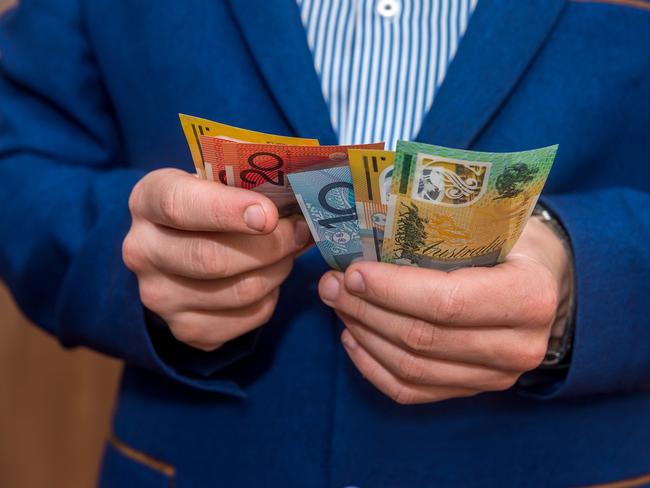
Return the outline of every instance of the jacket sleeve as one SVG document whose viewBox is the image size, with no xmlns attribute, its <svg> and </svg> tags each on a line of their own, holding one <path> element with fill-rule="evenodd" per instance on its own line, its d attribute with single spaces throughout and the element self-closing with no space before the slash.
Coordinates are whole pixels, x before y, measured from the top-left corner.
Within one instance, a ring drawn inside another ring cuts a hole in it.
<svg viewBox="0 0 650 488">
<path fill-rule="evenodd" d="M 248 339 L 212 353 L 181 351 L 179 363 L 175 363 L 175 349 L 183 350 L 159 330 L 152 334 L 139 297 L 136 278 L 125 268 L 121 258 L 121 244 L 130 224 L 127 202 L 131 189 L 144 173 L 127 166 L 109 101 L 83 32 L 81 13 L 76 0 L 23 0 L 18 7 L 0 19 L 0 217 L 0 276 L 9 286 L 18 304 L 31 320 L 58 338 L 65 347 L 83 345 L 123 359 L 129 364 L 153 370 L 194 387 L 239 396 L 244 394 L 236 382 L 218 375 L 219 369 L 247 353 Z"/>
<path fill-rule="evenodd" d="M 610 188 L 603 190 L 577 194 L 547 195 L 542 199 L 544 204 L 561 222 L 569 234 L 573 250 L 576 275 L 576 305 L 575 332 L 571 361 L 565 378 L 528 392 L 543 398 L 555 398 L 650 389 L 650 314 L 647 309 L 650 298 L 650 261 L 648 257 L 648 244 L 650 240 L 650 193 L 630 188 Z"/>
</svg>

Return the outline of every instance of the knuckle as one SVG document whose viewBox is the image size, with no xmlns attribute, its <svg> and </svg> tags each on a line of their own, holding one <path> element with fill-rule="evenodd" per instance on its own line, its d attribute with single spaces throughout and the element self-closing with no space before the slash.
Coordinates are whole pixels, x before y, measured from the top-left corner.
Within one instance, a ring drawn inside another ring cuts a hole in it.
<svg viewBox="0 0 650 488">
<path fill-rule="evenodd" d="M 412 351 L 422 353 L 430 351 L 435 341 L 436 331 L 436 327 L 419 319 L 411 318 L 407 326 L 403 329 L 404 331 L 401 338 L 403 346 Z"/>
<path fill-rule="evenodd" d="M 176 182 L 169 182 L 161 193 L 159 204 L 161 214 L 165 220 L 167 222 L 174 226 L 180 226 L 182 222 L 182 206 L 180 203 L 181 194 L 179 186 Z"/>
<path fill-rule="evenodd" d="M 233 210 L 229 199 L 224 197 L 223 192 L 219 190 L 223 188 L 215 184 L 215 191 L 207 206 L 206 204 L 208 213 L 207 217 L 215 228 L 225 230 L 232 227 L 233 215 Z"/>
<path fill-rule="evenodd" d="M 125 238 L 122 244 L 122 255 L 123 261 L 127 268 L 133 271 L 141 269 L 145 260 L 144 253 L 141 246 L 138 242 L 137 236 L 135 238 L 133 227 Z"/>
<path fill-rule="evenodd" d="M 278 291 L 272 293 L 261 301 L 261 302 L 253 306 L 253 307 L 245 318 L 241 322 L 243 328 L 248 330 L 262 326 L 269 322 L 273 316 L 278 298 Z"/>
<path fill-rule="evenodd" d="M 220 185 L 215 185 L 213 191 L 205 209 L 206 217 L 214 228 L 225 232 L 234 228 L 238 222 L 242 220 L 237 204 L 238 198 L 224 192 L 224 186 Z"/>
<path fill-rule="evenodd" d="M 363 318 L 366 316 L 369 304 L 364 300 L 360 299 L 356 297 L 351 297 L 351 302 L 349 306 L 350 311 L 349 313 L 354 317 L 363 321 Z M 346 308 L 345 305 L 341 308 L 344 312 Z"/>
<path fill-rule="evenodd" d="M 537 368 L 543 361 L 546 353 L 547 345 L 544 341 L 533 341 L 520 350 L 515 359 L 515 366 L 518 371 L 529 371 Z"/>
<path fill-rule="evenodd" d="M 266 282 L 260 275 L 246 275 L 236 280 L 233 286 L 233 292 L 237 304 L 241 306 L 251 304 L 261 299 L 268 291 Z"/>
<path fill-rule="evenodd" d="M 362 323 L 364 318 L 368 313 L 368 302 L 355 297 L 356 298 L 352 298 L 352 316 L 362 321 Z"/>
<path fill-rule="evenodd" d="M 541 324 L 546 325 L 554 321 L 559 303 L 558 294 L 555 287 L 547 287 L 544 292 L 540 294 L 539 301 L 539 316 L 538 318 Z"/>
<path fill-rule="evenodd" d="M 194 344 L 201 344 L 206 342 L 201 328 L 196 324 L 187 322 L 173 321 L 169 323 L 170 330 L 176 339 L 179 341 L 189 345 Z"/>
<path fill-rule="evenodd" d="M 557 286 L 548 272 L 544 274 L 539 274 L 537 278 L 537 288 L 536 292 L 523 291 L 520 302 L 523 308 L 523 314 L 531 325 L 536 326 L 549 325 L 555 318 L 559 301 Z"/>
<path fill-rule="evenodd" d="M 410 390 L 404 385 L 400 384 L 391 392 L 390 396 L 397 404 L 402 405 L 408 405 L 414 403 L 414 397 Z"/>
<path fill-rule="evenodd" d="M 131 191 L 128 201 L 128 207 L 131 214 L 135 215 L 139 213 L 139 206 L 141 199 L 141 195 L 143 191 L 143 187 L 148 176 L 146 176 L 138 181 L 135 185 Z"/>
<path fill-rule="evenodd" d="M 267 323 L 272 317 L 275 311 L 276 306 L 279 294 L 277 290 L 269 296 L 262 304 L 260 311 L 260 325 Z"/>
<path fill-rule="evenodd" d="M 275 257 L 282 257 L 289 254 L 295 250 L 295 241 L 293 233 L 293 225 L 286 225 L 284 226 L 279 226 L 274 230 L 275 246 L 274 248 L 275 252 Z"/>
<path fill-rule="evenodd" d="M 438 305 L 433 309 L 436 311 L 435 316 L 436 320 L 444 323 L 455 322 L 461 317 L 465 309 L 465 299 L 461 280 L 457 280 L 449 286 L 444 294 L 444 296 L 441 300 L 432 296 L 432 299 Z"/>
<path fill-rule="evenodd" d="M 218 278 L 229 276 L 229 265 L 227 260 L 224 255 L 223 248 L 218 244 L 208 239 L 198 238 L 188 240 L 185 250 L 184 262 L 186 267 L 194 274 Z"/>
<path fill-rule="evenodd" d="M 155 312 L 160 311 L 161 307 L 165 302 L 164 292 L 163 287 L 150 279 L 140 281 L 139 291 L 140 299 L 144 306 Z"/>
<path fill-rule="evenodd" d="M 391 303 L 402 299 L 401 295 L 401 291 L 398 284 L 408 282 L 412 279 L 407 274 L 412 270 L 406 266 L 394 266 L 395 280 L 372 280 L 368 282 L 368 285 L 375 294 L 385 303 Z"/>
<path fill-rule="evenodd" d="M 222 219 L 225 215 L 229 214 L 228 203 L 228 199 L 224 198 L 223 187 L 222 185 L 216 185 L 212 188 L 211 197 L 207 203 L 206 208 L 209 212 L 211 218 L 213 218 L 215 223 Z"/>
<path fill-rule="evenodd" d="M 283 261 L 280 267 L 281 270 L 279 283 L 278 286 L 286 280 L 291 273 L 294 267 L 295 259 L 293 256 L 287 256 Z"/>
<path fill-rule="evenodd" d="M 418 383 L 422 381 L 425 371 L 424 365 L 422 360 L 407 352 L 403 352 L 398 364 L 398 375 L 410 383 Z"/>
</svg>

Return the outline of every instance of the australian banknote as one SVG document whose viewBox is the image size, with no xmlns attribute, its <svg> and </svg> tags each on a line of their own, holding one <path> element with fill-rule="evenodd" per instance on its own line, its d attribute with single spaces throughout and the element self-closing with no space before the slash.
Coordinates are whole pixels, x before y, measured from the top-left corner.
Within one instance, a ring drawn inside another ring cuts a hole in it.
<svg viewBox="0 0 650 488">
<path fill-rule="evenodd" d="M 289 179 L 299 205 L 308 224 L 313 237 L 325 261 L 334 269 L 343 270 L 356 259 L 361 259 L 363 256 L 354 201 L 354 195 L 351 180 L 350 168 L 346 166 L 289 174 Z"/>
<path fill-rule="evenodd" d="M 552 165 L 558 147 L 554 146 L 518 153 L 486 153 L 452 149 L 399 140 L 394 165 L 391 194 L 381 258 L 386 262 L 447 270 L 468 266 L 488 266 L 502 262 L 519 237 L 541 192 Z"/>
<path fill-rule="evenodd" d="M 348 150 L 358 218 L 364 259 L 374 261 L 380 261 L 389 201 L 395 153 L 391 151 L 363 149 Z"/>
<path fill-rule="evenodd" d="M 211 171 L 209 178 L 229 185 L 257 191 L 269 197 L 277 206 L 281 216 L 300 211 L 286 175 L 296 172 L 349 165 L 347 150 L 351 148 L 383 148 L 383 143 L 353 146 L 306 146 L 267 144 L 248 144 L 230 141 L 217 137 L 201 136 L 199 139 L 206 165 Z"/>
<path fill-rule="evenodd" d="M 183 114 L 179 114 L 180 119 L 183 131 L 190 149 L 191 155 L 198 175 L 203 178 L 211 173 L 205 171 L 205 163 L 199 139 L 202 135 L 212 136 L 244 142 L 282 144 L 312 146 L 318 146 L 319 142 L 315 139 L 306 139 L 294 137 L 289 137 L 263 133 L 240 128 L 223 124 L 206 119 Z"/>
</svg>

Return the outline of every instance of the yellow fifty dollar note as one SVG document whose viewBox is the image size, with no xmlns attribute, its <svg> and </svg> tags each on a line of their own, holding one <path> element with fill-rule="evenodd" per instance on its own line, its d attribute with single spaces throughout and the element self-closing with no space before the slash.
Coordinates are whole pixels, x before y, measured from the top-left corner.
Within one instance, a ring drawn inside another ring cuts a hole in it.
<svg viewBox="0 0 650 488">
<path fill-rule="evenodd" d="M 382 261 L 392 263 L 447 270 L 470 266 L 491 266 L 503 261 L 518 239 L 543 188 L 557 151 L 557 146 L 515 153 L 488 153 L 454 149 L 412 142 L 398 141 L 385 235 L 382 251 Z"/>
<path fill-rule="evenodd" d="M 395 154 L 393 151 L 380 150 L 357 149 L 348 151 L 353 184 L 364 260 L 379 261 L 381 256 L 391 184 Z"/>
<path fill-rule="evenodd" d="M 200 136 L 202 135 L 225 138 L 240 142 L 255 143 L 263 143 L 287 145 L 312 146 L 319 146 L 319 141 L 315 139 L 311 139 L 283 136 L 263 133 L 240 128 L 216 122 L 210 120 L 183 114 L 179 114 L 180 121 L 188 144 L 197 173 L 200 177 L 205 179 L 207 175 L 212 175 L 211 171 L 206 172 L 204 160 L 200 144 Z"/>
</svg>

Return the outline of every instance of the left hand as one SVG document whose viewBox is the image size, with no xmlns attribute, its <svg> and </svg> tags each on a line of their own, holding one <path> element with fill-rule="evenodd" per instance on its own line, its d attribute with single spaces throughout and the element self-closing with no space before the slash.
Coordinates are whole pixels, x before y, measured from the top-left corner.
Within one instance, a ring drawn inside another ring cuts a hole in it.
<svg viewBox="0 0 650 488">
<path fill-rule="evenodd" d="M 505 390 L 513 386 L 522 374 L 539 366 L 544 358 L 553 325 L 564 323 L 568 309 L 570 259 L 560 240 L 553 231 L 536 218 L 531 218 L 519 241 L 503 263 L 493 267 L 461 269 L 451 272 L 371 262 L 356 262 L 344 273 L 332 271 L 323 276 L 318 287 L 321 299 L 334 309 L 345 325 L 341 338 L 348 355 L 362 374 L 382 392 L 401 404 L 428 403 L 456 397 L 471 396 L 481 392 Z"/>
</svg>

